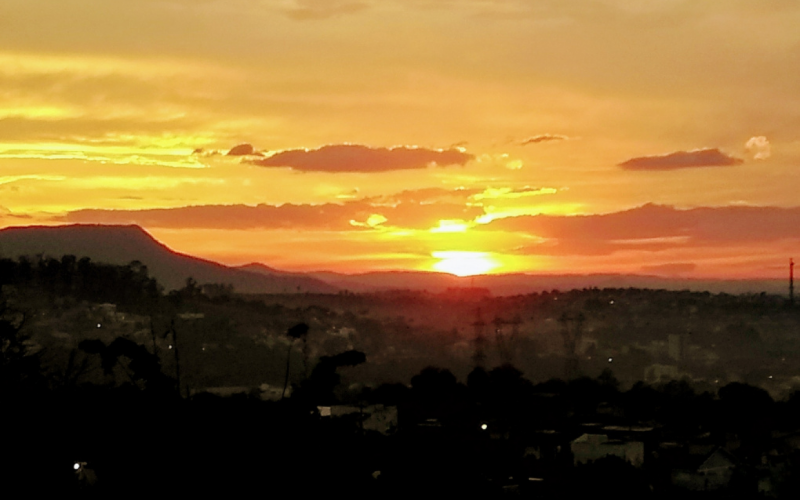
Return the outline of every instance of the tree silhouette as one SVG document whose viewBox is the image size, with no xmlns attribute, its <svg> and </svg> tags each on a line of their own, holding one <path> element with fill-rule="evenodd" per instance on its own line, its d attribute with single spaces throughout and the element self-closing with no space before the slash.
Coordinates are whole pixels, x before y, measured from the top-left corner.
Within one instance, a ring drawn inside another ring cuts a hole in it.
<svg viewBox="0 0 800 500">
<path fill-rule="evenodd" d="M 467 381 L 467 386 L 472 394 L 473 398 L 479 403 L 485 403 L 491 393 L 490 390 L 491 388 L 489 375 L 483 367 L 476 367 L 468 374 Z"/>
<path fill-rule="evenodd" d="M 76 388 L 78 384 L 78 380 L 89 371 L 89 360 L 85 355 L 79 358 L 79 349 L 74 348 L 70 350 L 65 366 L 51 369 L 48 374 L 50 381 L 50 387 L 54 389 L 69 390 Z"/>
<path fill-rule="evenodd" d="M 323 356 L 312 371 L 311 375 L 301 387 L 302 399 L 308 400 L 317 404 L 323 404 L 332 403 L 335 399 L 334 391 L 341 379 L 340 375 L 337 373 L 337 369 L 346 366 L 356 366 L 366 361 L 366 355 L 362 352 L 354 350 L 349 350 L 333 356 Z"/>
<path fill-rule="evenodd" d="M 27 318 L 25 314 L 11 310 L 4 295 L 0 292 L 0 392 L 5 393 L 23 391 L 42 382 L 41 361 L 42 351 L 33 347 L 30 336 L 22 331 Z"/>
<path fill-rule="evenodd" d="M 766 390 L 743 383 L 733 382 L 719 389 L 718 393 L 722 424 L 728 430 L 737 433 L 742 440 L 742 446 L 746 453 L 756 454 L 760 452 L 760 449 L 768 444 L 773 424 L 775 405 L 774 401 Z"/>
<path fill-rule="evenodd" d="M 285 379 L 284 385 L 281 397 L 281 399 L 284 399 L 289 380 L 290 367 L 291 353 L 295 340 L 300 339 L 305 340 L 309 330 L 309 326 L 304 323 L 300 323 L 288 329 L 287 334 L 290 340 L 287 355 Z"/>
<path fill-rule="evenodd" d="M 113 374 L 115 367 L 119 367 L 128 378 L 131 385 L 143 390 L 154 390 L 166 392 L 172 384 L 172 380 L 162 372 L 158 358 L 145 347 L 128 339 L 118 337 L 108 345 L 97 339 L 81 341 L 79 348 L 87 353 L 99 355 L 101 359 L 101 366 L 106 376 L 110 380 Z M 123 357 L 129 359 L 127 363 L 122 362 Z"/>
</svg>

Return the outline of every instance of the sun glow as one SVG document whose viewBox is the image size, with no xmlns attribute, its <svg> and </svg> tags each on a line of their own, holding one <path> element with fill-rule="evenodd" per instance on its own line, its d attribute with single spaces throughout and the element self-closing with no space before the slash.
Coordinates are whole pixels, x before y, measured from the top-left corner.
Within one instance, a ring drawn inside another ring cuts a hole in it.
<svg viewBox="0 0 800 500">
<path fill-rule="evenodd" d="M 465 221 L 461 220 L 439 220 L 439 226 L 431 229 L 430 230 L 431 233 L 462 233 L 466 232 L 469 226 Z"/>
<path fill-rule="evenodd" d="M 459 276 L 468 276 L 484 274 L 502 266 L 489 253 L 483 252 L 455 251 L 439 251 L 432 253 L 432 256 L 440 260 L 432 266 L 435 270 L 452 274 Z"/>
</svg>

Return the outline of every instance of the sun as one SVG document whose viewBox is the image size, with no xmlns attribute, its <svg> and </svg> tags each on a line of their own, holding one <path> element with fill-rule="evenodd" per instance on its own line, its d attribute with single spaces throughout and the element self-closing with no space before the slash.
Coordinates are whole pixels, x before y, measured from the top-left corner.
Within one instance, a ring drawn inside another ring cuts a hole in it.
<svg viewBox="0 0 800 500">
<path fill-rule="evenodd" d="M 440 251 L 431 253 L 433 257 L 440 260 L 431 267 L 438 271 L 453 274 L 457 276 L 469 276 L 483 274 L 487 273 L 501 266 L 489 253 L 483 252 L 455 251 Z"/>
</svg>

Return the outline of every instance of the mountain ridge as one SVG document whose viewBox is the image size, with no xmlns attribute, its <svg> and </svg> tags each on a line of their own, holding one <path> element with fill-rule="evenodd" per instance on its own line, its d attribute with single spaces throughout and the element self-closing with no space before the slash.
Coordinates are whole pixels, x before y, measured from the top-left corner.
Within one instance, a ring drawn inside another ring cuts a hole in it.
<svg viewBox="0 0 800 500">
<path fill-rule="evenodd" d="M 763 292 L 785 295 L 788 288 L 786 280 L 766 279 L 733 280 L 678 278 L 653 275 L 598 273 L 583 275 L 513 273 L 460 277 L 445 273 L 418 271 L 376 271 L 354 274 L 346 274 L 329 271 L 303 272 L 284 271 L 256 262 L 240 266 L 231 266 L 174 251 L 137 225 L 74 224 L 61 226 L 14 226 L 0 229 L 0 256 L 10 258 L 41 255 L 59 258 L 68 254 L 117 265 L 125 265 L 138 260 L 148 267 L 148 272 L 168 290 L 184 287 L 187 278 L 192 276 L 199 284 L 212 283 L 232 284 L 238 293 L 337 293 L 342 290 L 363 293 L 402 289 L 441 293 L 450 288 L 485 288 L 495 295 L 519 295 L 544 291 L 589 288 L 641 288 L 721 292 L 734 294 Z"/>
<path fill-rule="evenodd" d="M 182 288 L 190 276 L 199 284 L 214 283 L 231 284 L 238 293 L 296 293 L 301 292 L 324 293 L 335 293 L 339 291 L 336 287 L 310 277 L 282 275 L 269 276 L 238 269 L 216 262 L 177 252 L 157 240 L 138 225 L 75 224 L 60 226 L 17 226 L 0 229 L 0 256 L 7 258 L 17 258 L 21 256 L 38 256 L 60 258 L 64 255 L 74 255 L 79 258 L 88 257 L 93 261 L 124 266 L 136 260 L 147 266 L 149 274 L 168 290 Z"/>
</svg>

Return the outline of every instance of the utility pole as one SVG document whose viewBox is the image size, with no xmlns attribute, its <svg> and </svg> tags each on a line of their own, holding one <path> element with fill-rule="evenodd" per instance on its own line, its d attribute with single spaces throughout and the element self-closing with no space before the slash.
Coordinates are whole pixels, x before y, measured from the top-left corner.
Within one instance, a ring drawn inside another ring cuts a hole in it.
<svg viewBox="0 0 800 500">
<path fill-rule="evenodd" d="M 790 258 L 790 262 L 789 293 L 789 301 L 790 305 L 794 305 L 794 295 L 793 274 L 793 269 L 794 265 L 793 260 L 794 259 Z"/>
</svg>

